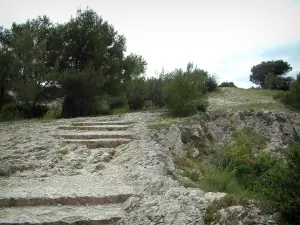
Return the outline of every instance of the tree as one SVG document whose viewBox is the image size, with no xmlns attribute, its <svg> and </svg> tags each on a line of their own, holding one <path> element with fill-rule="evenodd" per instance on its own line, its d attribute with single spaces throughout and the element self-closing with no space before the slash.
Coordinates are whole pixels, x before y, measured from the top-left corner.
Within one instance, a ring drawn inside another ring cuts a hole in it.
<svg viewBox="0 0 300 225">
<path fill-rule="evenodd" d="M 127 89 L 132 79 L 136 79 L 146 71 L 146 61 L 140 56 L 135 54 L 131 54 L 126 57 L 124 55 L 126 48 L 126 40 L 124 36 L 118 34 L 113 27 L 105 21 L 94 11 L 90 9 L 76 11 L 78 14 L 67 23 L 57 29 L 56 33 L 61 36 L 62 43 L 54 45 L 59 49 L 53 50 L 53 55 L 57 54 L 61 58 L 60 67 L 60 72 L 68 74 L 61 79 L 61 84 L 65 92 L 65 100 L 63 106 L 63 117 L 85 116 L 90 114 L 95 102 L 107 102 L 107 96 L 118 96 L 123 93 L 128 91 Z M 79 95 L 73 90 L 82 90 L 85 94 Z M 54 35 L 51 39 L 52 44 L 56 43 Z"/>
<path fill-rule="evenodd" d="M 277 77 L 278 76 L 282 76 L 291 71 L 292 69 L 292 67 L 286 62 L 282 60 L 275 60 L 277 61 L 272 60 L 274 61 L 270 61 L 259 63 L 261 64 L 256 65 L 251 68 L 250 81 L 256 84 L 262 86 L 260 87 L 264 89 L 267 88 L 265 83 L 267 75 L 270 73 Z"/>
<path fill-rule="evenodd" d="M 23 24 L 16 24 L 14 23 L 11 30 L 12 32 L 11 48 L 15 57 L 15 61 L 18 62 L 18 69 L 15 79 L 12 81 L 13 89 L 16 94 L 17 99 L 25 104 L 29 112 L 29 117 L 33 117 L 36 115 L 35 111 L 37 106 L 43 101 L 52 100 L 53 96 L 49 96 L 46 92 L 57 85 L 58 66 L 48 66 L 47 61 L 48 57 L 47 40 L 50 30 L 53 25 L 48 17 L 44 16 L 36 19 L 30 20 Z"/>
<path fill-rule="evenodd" d="M 5 102 L 5 98 L 7 97 L 7 93 L 8 91 L 11 87 L 11 81 L 15 75 L 16 65 L 13 53 L 12 52 L 8 47 L 2 38 L 0 40 L 0 108 L 2 107 Z M 3 34 L 2 31 L 4 31 L 0 29 L 1 34 Z"/>
</svg>

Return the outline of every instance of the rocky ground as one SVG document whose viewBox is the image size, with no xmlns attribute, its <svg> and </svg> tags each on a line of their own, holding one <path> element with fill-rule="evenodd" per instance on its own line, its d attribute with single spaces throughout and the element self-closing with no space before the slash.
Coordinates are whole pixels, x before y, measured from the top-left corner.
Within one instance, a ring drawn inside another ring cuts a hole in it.
<svg viewBox="0 0 300 225">
<path fill-rule="evenodd" d="M 232 120 L 237 130 L 247 127 L 251 127 L 257 132 L 267 138 L 268 142 L 266 151 L 275 152 L 282 148 L 295 136 L 300 137 L 300 114 L 262 110 L 258 111 L 248 110 L 239 110 L 226 112 L 209 111 L 201 122 L 190 121 L 175 119 L 169 126 L 159 130 L 148 129 L 149 121 L 158 121 L 161 112 L 142 112 L 111 116 L 57 120 L 53 121 L 25 121 L 1 123 L 0 130 L 0 224 L 16 223 L 43 224 L 58 224 L 62 222 L 73 224 L 79 222 L 90 224 L 204 224 L 204 216 L 208 207 L 213 201 L 222 199 L 226 194 L 205 192 L 196 188 L 184 188 L 180 183 L 180 178 L 176 175 L 173 157 L 184 154 L 183 150 L 182 133 L 187 129 L 197 138 L 201 139 L 205 144 L 220 143 L 230 140 Z M 263 215 L 259 209 L 252 205 L 246 207 L 237 205 L 219 210 L 221 217 L 213 224 L 276 224 L 276 216 L 270 215 Z"/>
</svg>

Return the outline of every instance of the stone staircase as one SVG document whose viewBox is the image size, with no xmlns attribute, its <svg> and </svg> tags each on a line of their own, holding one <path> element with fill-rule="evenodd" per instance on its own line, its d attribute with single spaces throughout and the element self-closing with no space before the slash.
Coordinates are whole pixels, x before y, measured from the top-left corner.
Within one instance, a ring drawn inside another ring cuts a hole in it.
<svg viewBox="0 0 300 225">
<path fill-rule="evenodd" d="M 102 174 L 85 174 L 70 176 L 54 176 L 42 178 L 28 178 L 12 177 L 0 179 L 0 224 L 100 224 L 115 224 L 123 217 L 124 213 L 122 205 L 130 196 L 134 195 L 134 191 L 132 187 L 125 184 L 119 176 L 119 173 L 112 167 Z M 118 121 L 106 121 L 102 122 L 86 122 L 74 123 L 68 126 L 61 126 L 57 128 L 64 131 L 55 135 L 55 137 L 60 139 L 67 144 L 69 143 L 85 145 L 89 148 L 114 148 L 122 144 L 128 143 L 133 139 L 133 135 L 126 131 L 132 124 Z"/>
<path fill-rule="evenodd" d="M 75 131 L 71 133 L 65 133 L 56 135 L 60 138 L 64 139 L 64 142 L 70 144 L 72 143 L 77 144 L 83 144 L 90 148 L 114 148 L 122 144 L 125 144 L 131 141 L 133 138 L 132 134 L 131 134 L 126 131 L 132 123 L 115 121 L 107 121 L 103 122 L 85 122 L 73 123 L 69 126 L 61 126 L 57 128 L 69 131 Z"/>
</svg>

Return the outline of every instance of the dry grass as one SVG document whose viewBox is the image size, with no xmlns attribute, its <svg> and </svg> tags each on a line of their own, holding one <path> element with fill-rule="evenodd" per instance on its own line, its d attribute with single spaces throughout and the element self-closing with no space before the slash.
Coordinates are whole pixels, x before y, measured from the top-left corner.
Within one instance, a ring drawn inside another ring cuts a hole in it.
<svg viewBox="0 0 300 225">
<path fill-rule="evenodd" d="M 251 89 L 233 88 L 229 88 L 225 87 L 223 88 L 218 88 L 218 90 L 214 92 L 209 94 L 209 109 L 212 110 L 224 108 L 229 109 L 266 109 L 273 110 L 290 111 L 290 109 L 286 108 L 281 102 L 273 100 L 273 96 L 280 91 L 274 90 L 267 90 Z"/>
</svg>

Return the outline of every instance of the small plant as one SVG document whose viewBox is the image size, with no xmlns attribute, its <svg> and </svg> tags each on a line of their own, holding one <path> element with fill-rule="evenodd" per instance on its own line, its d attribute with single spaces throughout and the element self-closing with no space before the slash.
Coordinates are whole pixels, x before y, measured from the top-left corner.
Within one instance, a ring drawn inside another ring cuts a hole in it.
<svg viewBox="0 0 300 225">
<path fill-rule="evenodd" d="M 64 155 L 68 154 L 68 149 L 67 148 L 63 148 L 55 152 L 58 154 Z"/>
</svg>

